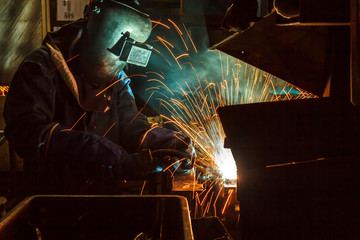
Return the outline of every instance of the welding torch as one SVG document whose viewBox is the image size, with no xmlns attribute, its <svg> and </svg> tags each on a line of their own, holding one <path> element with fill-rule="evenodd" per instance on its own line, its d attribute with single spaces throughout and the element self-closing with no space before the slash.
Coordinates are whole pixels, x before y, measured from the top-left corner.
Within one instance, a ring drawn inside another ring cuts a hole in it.
<svg viewBox="0 0 360 240">
<path fill-rule="evenodd" d="M 193 168 L 195 160 L 194 156 L 186 152 L 174 149 L 157 149 L 159 150 L 142 149 L 139 153 L 130 154 L 135 163 L 141 171 L 143 169 L 148 171 L 150 167 L 151 171 L 161 171 L 167 167 L 174 165 L 178 161 L 183 163 L 181 165 L 183 169 L 189 169 Z"/>
</svg>

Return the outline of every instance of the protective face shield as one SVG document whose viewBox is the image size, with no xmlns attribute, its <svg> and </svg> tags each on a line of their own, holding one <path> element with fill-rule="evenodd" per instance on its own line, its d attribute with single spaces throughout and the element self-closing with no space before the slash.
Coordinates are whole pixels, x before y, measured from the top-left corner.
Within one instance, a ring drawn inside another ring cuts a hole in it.
<svg viewBox="0 0 360 240">
<path fill-rule="evenodd" d="M 87 34 L 85 40 L 80 48 L 80 66 L 82 71 L 91 82 L 102 84 L 109 82 L 117 70 L 122 70 L 125 66 L 127 62 L 142 66 L 146 66 L 148 60 L 151 52 L 146 44 L 138 44 L 145 42 L 150 35 L 152 26 L 150 16 L 140 10 L 140 6 L 137 4 L 137 0 L 123 0 L 119 1 L 111 0 L 99 0 L 91 3 L 87 10 L 88 19 L 87 30 Z"/>
</svg>

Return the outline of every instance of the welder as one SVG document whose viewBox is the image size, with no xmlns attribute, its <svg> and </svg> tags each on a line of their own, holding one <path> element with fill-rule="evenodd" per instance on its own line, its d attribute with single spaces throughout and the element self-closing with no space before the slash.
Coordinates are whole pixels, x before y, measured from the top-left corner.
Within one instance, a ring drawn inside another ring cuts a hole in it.
<svg viewBox="0 0 360 240">
<path fill-rule="evenodd" d="M 121 56 L 127 47 L 146 46 L 133 58 L 132 63 L 145 66 L 148 59 L 148 52 L 150 48 L 143 44 L 151 34 L 151 19 L 143 10 L 137 0 L 91 0 L 84 13 L 84 18 L 66 25 L 54 32 L 48 33 L 42 45 L 28 56 L 21 64 L 13 78 L 5 105 L 4 114 L 6 122 L 5 136 L 24 161 L 24 171 L 29 169 L 46 175 L 47 179 L 77 175 L 77 179 L 85 180 L 102 178 L 143 179 L 153 170 L 155 164 L 148 158 L 133 154 L 145 149 L 177 149 L 186 152 L 189 142 L 171 130 L 163 128 L 152 128 L 144 114 L 138 112 L 130 85 L 130 79 L 125 74 L 123 70 L 127 63 L 127 57 Z M 126 54 L 131 55 L 131 48 Z"/>
</svg>

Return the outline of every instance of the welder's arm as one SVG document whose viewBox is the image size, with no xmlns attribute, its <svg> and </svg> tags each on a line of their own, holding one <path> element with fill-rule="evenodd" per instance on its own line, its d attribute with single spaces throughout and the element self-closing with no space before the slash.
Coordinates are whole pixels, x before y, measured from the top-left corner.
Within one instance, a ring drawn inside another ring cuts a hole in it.
<svg viewBox="0 0 360 240">
<path fill-rule="evenodd" d="M 117 84 L 114 89 L 115 96 L 117 109 L 119 117 L 118 122 L 120 129 L 120 142 L 119 144 L 124 147 L 127 151 L 131 153 L 135 153 L 139 151 L 138 145 L 141 137 L 151 128 L 151 124 L 148 121 L 146 116 L 140 112 L 139 112 L 136 104 L 135 99 L 130 86 L 130 79 L 126 78 L 126 74 L 122 71 L 119 78 L 124 79 Z"/>
<path fill-rule="evenodd" d="M 130 87 L 130 82 L 127 78 L 127 81 L 121 81 L 121 90 L 117 92 L 118 106 L 118 112 L 121 113 L 120 126 L 127 126 L 122 131 L 126 134 L 121 138 L 125 141 L 120 144 L 127 149 L 130 149 L 135 152 L 139 151 L 139 149 L 149 149 L 153 150 L 158 149 L 172 149 L 185 150 L 189 145 L 182 136 L 178 135 L 173 131 L 169 129 L 156 127 L 151 129 L 151 124 L 147 120 L 146 116 L 139 112 L 136 105 L 134 96 Z M 125 73 L 121 72 L 120 78 L 126 77 Z"/>
<path fill-rule="evenodd" d="M 56 126 L 56 123 L 52 121 L 54 114 L 56 85 L 51 75 L 49 67 L 33 62 L 26 62 L 21 67 L 14 77 L 11 84 L 9 93 L 7 97 L 4 112 L 6 123 L 6 127 L 5 131 L 6 137 L 15 148 L 16 152 L 22 157 L 28 159 L 39 159 L 40 156 L 46 153 L 47 158 L 55 164 L 66 164 L 74 161 L 79 164 L 91 173 L 102 170 L 101 168 L 110 168 L 115 175 L 126 177 L 135 173 L 135 166 L 132 164 L 131 159 L 123 148 L 107 139 L 88 132 L 80 131 L 64 131 L 65 127 L 60 125 Z"/>
<path fill-rule="evenodd" d="M 145 172 L 141 172 L 135 162 L 121 146 L 104 137 L 88 132 L 73 130 L 69 131 L 60 125 L 55 125 L 50 133 L 48 142 L 45 145 L 45 157 L 53 161 L 60 162 L 77 163 L 84 167 L 89 175 L 95 177 L 100 177 L 106 175 L 106 177 L 117 177 L 125 179 L 138 178 L 145 178 L 150 171 L 150 169 Z M 142 167 L 141 171 L 145 171 Z"/>
</svg>

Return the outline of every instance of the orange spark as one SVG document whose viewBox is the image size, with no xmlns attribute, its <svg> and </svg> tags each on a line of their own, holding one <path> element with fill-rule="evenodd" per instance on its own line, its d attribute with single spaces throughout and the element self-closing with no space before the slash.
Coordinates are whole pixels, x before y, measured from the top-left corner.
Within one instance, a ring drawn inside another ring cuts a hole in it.
<svg viewBox="0 0 360 240">
<path fill-rule="evenodd" d="M 226 76 L 230 75 L 229 74 L 229 58 L 227 55 L 227 72 Z"/>
<path fill-rule="evenodd" d="M 204 211 L 203 212 L 203 216 L 201 217 L 205 217 L 205 216 L 210 206 L 210 202 L 208 202 L 206 206 Z"/>
<path fill-rule="evenodd" d="M 152 91 L 155 92 L 165 97 L 166 98 L 168 98 L 165 94 L 159 91 Z M 156 98 L 156 100 L 162 101 L 163 99 Z"/>
<path fill-rule="evenodd" d="M 189 56 L 189 54 L 186 53 L 182 54 L 175 58 L 178 59 L 185 56 Z"/>
<path fill-rule="evenodd" d="M 157 36 L 157 37 L 161 42 L 168 50 L 171 54 L 177 63 L 180 69 L 182 69 L 181 65 L 180 64 L 173 53 L 166 44 L 165 45 L 164 39 L 160 38 L 162 37 Z"/>
<path fill-rule="evenodd" d="M 167 90 L 174 96 L 174 95 L 170 89 L 165 85 L 167 84 L 165 84 L 161 81 L 157 79 L 149 79 L 146 81 L 151 82 L 157 82 L 161 84 L 162 84 L 163 87 Z"/>
<path fill-rule="evenodd" d="M 160 78 L 164 79 L 166 78 L 162 77 L 164 76 L 159 73 L 151 71 L 147 71 L 149 72 L 146 72 L 146 74 L 150 74 L 150 73 L 158 75 Z"/>
<path fill-rule="evenodd" d="M 221 56 L 221 52 L 219 51 L 218 50 L 219 54 L 219 58 L 221 66 L 222 80 L 224 80 L 223 67 Z"/>
<path fill-rule="evenodd" d="M 152 128 L 156 127 L 156 126 L 160 124 L 157 122 L 156 122 L 152 124 L 151 127 Z"/>
<path fill-rule="evenodd" d="M 117 83 L 125 79 L 130 78 L 136 76 L 148 77 L 146 75 L 138 74 L 132 74 L 134 75 L 124 77 L 120 79 L 119 79 L 111 84 L 95 95 L 96 96 L 97 96 L 104 92 L 111 87 Z"/>
<path fill-rule="evenodd" d="M 235 190 L 231 189 L 229 190 L 229 194 L 223 208 L 222 213 L 223 214 L 224 214 L 227 206 L 234 191 Z"/>
<path fill-rule="evenodd" d="M 179 162 L 181 163 L 176 167 L 174 171 L 171 175 L 172 178 L 174 174 L 181 165 L 183 162 Z"/>
<path fill-rule="evenodd" d="M 161 41 L 162 41 L 167 44 L 172 48 L 174 48 L 174 46 L 169 42 L 163 38 L 160 39 L 162 40 L 158 39 Z"/>
<path fill-rule="evenodd" d="M 71 58 L 67 60 L 62 64 L 56 67 L 49 72 L 50 73 L 51 73 L 57 69 L 63 66 L 64 66 L 64 64 L 72 60 L 80 55 L 81 54 L 78 54 L 76 55 Z"/>
<path fill-rule="evenodd" d="M 150 87 L 144 90 L 147 91 L 154 89 L 157 90 L 161 89 L 158 87 Z"/>
<path fill-rule="evenodd" d="M 110 85 L 112 83 L 117 74 L 119 70 L 118 68 L 114 75 L 111 81 L 110 80 Z"/>
<path fill-rule="evenodd" d="M 187 51 L 189 50 L 185 42 L 185 39 L 184 41 L 182 34 L 183 36 L 183 34 L 180 29 L 172 20 L 168 19 L 169 22 L 172 23 L 179 34 L 180 37 Z"/>
<path fill-rule="evenodd" d="M 107 134 L 116 123 L 115 121 L 104 134 L 103 136 L 104 138 Z"/>
<path fill-rule="evenodd" d="M 129 127 L 131 124 L 137 117 L 144 109 L 148 103 L 153 94 L 152 92 L 147 101 L 140 111 L 138 111 L 138 112 L 134 117 L 129 123 L 127 127 Z"/>
<path fill-rule="evenodd" d="M 86 114 L 86 112 L 84 112 L 84 113 L 75 123 L 70 129 L 64 129 L 60 131 L 71 131 L 77 124 Z"/>
<path fill-rule="evenodd" d="M 140 194 L 140 197 L 143 193 L 144 189 L 147 182 L 146 180 L 145 180 L 142 187 Z"/>
<path fill-rule="evenodd" d="M 174 137 L 176 138 L 186 145 L 189 144 L 187 143 L 181 138 L 177 135 L 175 133 Z"/>
<path fill-rule="evenodd" d="M 172 24 L 173 24 L 173 25 L 180 35 L 182 35 L 182 33 L 178 26 L 170 19 L 167 20 Z"/>
<path fill-rule="evenodd" d="M 214 192 L 212 192 L 212 194 L 210 198 L 209 202 L 208 202 L 203 214 L 203 218 L 205 215 L 205 214 L 209 212 L 210 206 Z"/>
<path fill-rule="evenodd" d="M 196 53 L 198 53 L 197 49 L 191 37 L 184 24 L 183 22 L 183 24 L 184 28 L 193 46 Z"/>
<path fill-rule="evenodd" d="M 165 24 L 160 22 L 160 21 L 151 20 L 151 22 L 157 24 L 152 28 L 154 29 L 156 25 L 160 25 L 169 29 L 171 28 Z"/>
<path fill-rule="evenodd" d="M 214 201 L 214 204 L 213 202 L 215 217 L 216 215 L 216 203 L 223 188 L 223 184 L 221 187 L 222 188 L 220 188 L 218 193 Z"/>
<path fill-rule="evenodd" d="M 168 59 L 167 61 L 167 58 L 158 50 L 154 48 L 152 49 L 154 50 L 162 56 L 167 62 L 171 67 L 172 65 Z"/>
<path fill-rule="evenodd" d="M 195 71 L 195 68 L 191 62 L 186 62 L 183 64 L 189 64 L 194 71 Z"/>
<path fill-rule="evenodd" d="M 209 203 L 209 205 L 212 201 L 213 195 L 214 195 L 214 191 L 213 191 L 210 198 Z"/>
<path fill-rule="evenodd" d="M 181 159 L 180 159 L 175 162 L 171 164 L 167 167 L 164 169 L 163 168 L 163 172 L 164 172 L 176 164 L 180 162 L 185 160 L 185 158 Z"/>
<path fill-rule="evenodd" d="M 155 48 L 152 49 L 154 50 L 160 54 L 161 54 L 161 52 Z"/>
<path fill-rule="evenodd" d="M 213 187 L 212 185 L 209 190 L 207 192 L 202 201 L 200 205 L 202 206 L 204 204 L 205 200 L 207 197 L 209 193 Z"/>
<path fill-rule="evenodd" d="M 155 127 L 151 127 L 150 129 L 146 131 L 141 140 L 139 145 L 140 147 L 140 149 L 149 132 L 156 128 L 156 125 Z"/>
<path fill-rule="evenodd" d="M 199 196 L 199 195 L 196 191 L 196 202 L 198 202 L 199 206 L 201 204 Z"/>
</svg>

